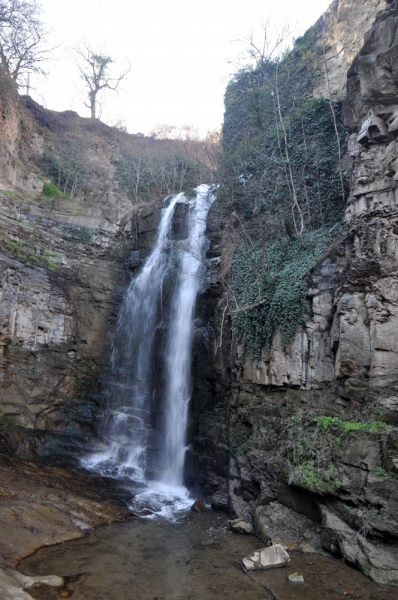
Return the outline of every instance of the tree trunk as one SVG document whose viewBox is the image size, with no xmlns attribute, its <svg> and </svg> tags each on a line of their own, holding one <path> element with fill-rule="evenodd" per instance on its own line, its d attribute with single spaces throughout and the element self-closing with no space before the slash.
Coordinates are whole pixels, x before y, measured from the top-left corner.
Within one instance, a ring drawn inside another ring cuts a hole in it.
<svg viewBox="0 0 398 600">
<path fill-rule="evenodd" d="M 90 93 L 90 101 L 91 113 L 91 117 L 92 119 L 96 119 L 96 94 L 94 93 Z"/>
</svg>

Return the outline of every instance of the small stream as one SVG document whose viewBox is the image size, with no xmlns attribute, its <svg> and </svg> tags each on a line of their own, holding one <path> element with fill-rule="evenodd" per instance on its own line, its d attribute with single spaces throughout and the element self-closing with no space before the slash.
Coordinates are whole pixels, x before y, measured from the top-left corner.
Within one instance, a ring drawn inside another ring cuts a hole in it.
<svg viewBox="0 0 398 600">
<path fill-rule="evenodd" d="M 57 600 L 61 597 L 70 597 L 74 600 L 244 600 L 270 599 L 270 594 L 260 585 L 263 583 L 272 588 L 281 600 L 331 600 L 347 598 L 366 600 L 398 600 L 398 588 L 374 584 L 363 575 L 340 560 L 314 555 L 290 553 L 291 562 L 283 568 L 253 573 L 256 583 L 243 572 L 238 564 L 245 555 L 262 547 L 261 541 L 254 537 L 231 533 L 225 528 L 226 515 L 210 512 L 202 514 L 188 513 L 177 522 L 159 518 L 154 519 L 136 518 L 129 522 L 97 529 L 83 539 L 43 549 L 21 562 L 19 569 L 27 575 L 57 574 L 67 577 L 66 586 L 60 590 L 43 587 L 33 589 L 29 593 L 38 600 Z M 305 583 L 290 583 L 287 579 L 288 575 L 296 572 L 304 576 Z"/>
</svg>

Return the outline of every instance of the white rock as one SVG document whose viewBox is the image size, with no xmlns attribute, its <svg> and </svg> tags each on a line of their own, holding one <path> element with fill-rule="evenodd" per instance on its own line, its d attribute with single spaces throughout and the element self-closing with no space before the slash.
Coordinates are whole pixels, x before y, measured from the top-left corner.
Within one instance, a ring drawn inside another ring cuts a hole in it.
<svg viewBox="0 0 398 600">
<path fill-rule="evenodd" d="M 302 583 L 304 582 L 304 578 L 303 576 L 296 573 L 294 573 L 290 575 L 289 574 L 288 579 L 289 581 L 297 583 Z"/>
<path fill-rule="evenodd" d="M 281 567 L 288 563 L 291 560 L 288 554 L 280 544 L 276 544 L 276 545 L 266 548 L 261 549 L 246 557 L 242 561 L 245 568 L 249 571 Z"/>
<path fill-rule="evenodd" d="M 37 586 L 41 584 L 47 585 L 51 587 L 62 587 L 64 584 L 64 578 L 55 575 L 45 576 L 27 576 L 19 572 L 15 571 L 11 571 L 14 578 L 22 585 L 24 589 L 28 589 Z"/>
</svg>

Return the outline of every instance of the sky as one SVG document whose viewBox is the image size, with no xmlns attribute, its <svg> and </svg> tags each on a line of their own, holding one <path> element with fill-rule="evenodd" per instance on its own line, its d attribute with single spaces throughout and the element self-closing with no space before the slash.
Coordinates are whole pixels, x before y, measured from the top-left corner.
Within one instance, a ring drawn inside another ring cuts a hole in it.
<svg viewBox="0 0 398 600">
<path fill-rule="evenodd" d="M 193 125 L 203 136 L 208 131 L 220 128 L 223 117 L 223 97 L 226 85 L 235 68 L 233 64 L 247 46 L 246 40 L 253 31 L 255 39 L 261 40 L 261 23 L 270 18 L 274 32 L 280 29 L 287 21 L 298 36 L 315 22 L 328 6 L 331 0 L 244 0 L 240 2 L 228 0 L 144 0 L 137 1 L 124 0 L 41 0 L 43 19 L 50 30 L 50 47 L 57 46 L 45 68 L 49 72 L 46 79 L 32 79 L 32 97 L 49 109 L 60 111 L 73 109 L 83 116 L 89 116 L 89 111 L 84 105 L 79 74 L 68 49 L 84 38 L 93 48 L 105 52 L 115 60 L 114 68 L 122 70 L 129 60 L 132 69 L 117 92 L 109 92 L 103 96 L 100 119 L 112 125 L 122 123 L 130 133 L 141 132 L 147 134 L 158 125 L 168 124 L 176 126 Z"/>
</svg>

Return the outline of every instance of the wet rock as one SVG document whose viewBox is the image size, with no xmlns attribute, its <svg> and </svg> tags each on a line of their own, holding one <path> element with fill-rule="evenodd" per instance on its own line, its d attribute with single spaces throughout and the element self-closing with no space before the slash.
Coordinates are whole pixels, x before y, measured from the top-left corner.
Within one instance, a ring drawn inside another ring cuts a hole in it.
<svg viewBox="0 0 398 600">
<path fill-rule="evenodd" d="M 278 544 L 273 546 L 259 550 L 244 558 L 242 562 L 247 571 L 259 570 L 282 567 L 290 561 L 290 558 L 288 554 L 281 545 Z"/>
<path fill-rule="evenodd" d="M 60 587 L 64 585 L 64 581 L 63 578 L 56 576 L 42 576 L 32 577 L 24 575 L 16 571 L 0 568 L 0 597 L 4 600 L 31 600 L 33 597 L 23 590 L 32 588 L 42 584 L 54 587 Z"/>
<path fill-rule="evenodd" d="M 266 544 L 280 544 L 287 550 L 293 551 L 298 550 L 308 553 L 314 553 L 319 551 L 321 547 L 319 529 L 318 525 L 314 523 L 304 515 L 299 514 L 293 510 L 277 502 L 272 502 L 266 506 L 258 506 L 254 512 L 253 519 L 256 535 Z"/>
<path fill-rule="evenodd" d="M 322 544 L 325 549 L 337 555 L 341 555 L 350 563 L 361 569 L 364 573 L 378 583 L 398 585 L 398 552 L 396 546 L 386 543 L 378 542 L 377 547 L 360 535 L 350 527 L 339 517 L 326 507 L 322 507 L 323 519 L 323 523 Z"/>
<path fill-rule="evenodd" d="M 203 499 L 199 499 L 195 501 L 191 507 L 191 510 L 194 512 L 198 513 L 202 513 L 206 511 L 206 508 L 205 503 Z"/>
<path fill-rule="evenodd" d="M 304 583 L 304 578 L 303 576 L 298 574 L 299 573 L 294 573 L 290 575 L 289 574 L 288 579 L 289 581 L 297 583 Z"/>
<path fill-rule="evenodd" d="M 211 501 L 211 505 L 214 510 L 224 511 L 228 511 L 228 494 L 224 491 L 218 491 L 212 496 Z"/>
<path fill-rule="evenodd" d="M 82 537 L 85 531 L 101 525 L 124 520 L 129 516 L 129 511 L 122 506 L 112 504 L 112 497 L 108 495 L 104 483 L 101 488 L 94 478 L 90 481 L 89 477 L 74 474 L 64 469 L 7 457 L 0 454 L 0 555 L 8 567 L 15 567 L 21 557 L 33 553 L 42 546 L 55 544 Z"/>
<path fill-rule="evenodd" d="M 24 589 L 32 588 L 42 584 L 52 587 L 62 587 L 64 584 L 64 578 L 55 575 L 45 576 L 27 576 L 23 574 L 16 571 L 11 571 L 12 576 L 21 584 Z"/>
<path fill-rule="evenodd" d="M 236 520 L 232 520 L 228 521 L 228 525 L 230 530 L 236 533 L 250 535 L 254 533 L 253 524 L 249 523 L 242 519 L 234 519 Z"/>
</svg>

